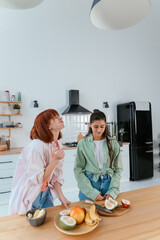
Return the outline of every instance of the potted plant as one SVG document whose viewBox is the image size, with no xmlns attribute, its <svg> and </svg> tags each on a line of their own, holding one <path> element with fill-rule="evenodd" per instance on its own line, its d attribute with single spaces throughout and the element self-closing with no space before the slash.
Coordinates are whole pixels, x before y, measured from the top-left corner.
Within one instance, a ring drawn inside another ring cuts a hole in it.
<svg viewBox="0 0 160 240">
<path fill-rule="evenodd" d="M 16 114 L 20 114 L 20 110 L 21 106 L 18 104 L 14 104 L 13 107 L 15 115 Z"/>
<path fill-rule="evenodd" d="M 124 129 L 125 128 L 121 128 L 119 131 L 120 136 L 120 140 L 123 144 L 123 136 L 126 132 L 127 133 Z"/>
</svg>

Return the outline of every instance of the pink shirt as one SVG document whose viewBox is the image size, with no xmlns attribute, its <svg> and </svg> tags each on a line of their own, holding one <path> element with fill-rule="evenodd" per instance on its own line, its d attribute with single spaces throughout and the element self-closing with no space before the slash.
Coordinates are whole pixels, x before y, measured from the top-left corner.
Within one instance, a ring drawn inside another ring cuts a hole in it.
<svg viewBox="0 0 160 240">
<path fill-rule="evenodd" d="M 35 139 L 30 142 L 28 146 L 23 149 L 19 158 L 17 164 L 12 185 L 12 189 L 10 197 L 9 208 L 8 214 L 18 214 L 23 215 L 29 210 L 30 210 L 33 202 L 36 198 L 40 192 L 43 184 L 43 179 L 44 171 L 47 166 L 52 160 L 52 153 L 56 143 L 46 143 L 38 139 Z M 54 201 L 57 198 L 57 194 L 53 184 L 58 181 L 62 185 L 64 180 L 62 175 L 63 171 L 63 167 L 64 159 L 61 159 L 58 163 L 54 169 L 48 181 L 48 186 L 52 195 Z M 62 144 L 58 141 L 60 148 L 62 148 Z"/>
</svg>

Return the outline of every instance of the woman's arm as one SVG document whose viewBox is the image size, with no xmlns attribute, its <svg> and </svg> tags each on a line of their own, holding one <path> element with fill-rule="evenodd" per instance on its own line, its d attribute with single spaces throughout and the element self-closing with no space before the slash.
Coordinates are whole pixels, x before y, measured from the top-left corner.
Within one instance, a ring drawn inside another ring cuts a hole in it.
<svg viewBox="0 0 160 240">
<path fill-rule="evenodd" d="M 85 170 L 86 161 L 83 152 L 83 146 L 81 146 L 81 142 L 80 142 L 77 147 L 77 152 L 74 167 L 74 174 L 78 184 L 79 189 L 88 197 L 94 200 L 95 200 L 100 193 L 97 189 L 93 188 L 90 181 L 86 176 L 84 172 Z M 98 200 L 100 200 L 99 198 Z"/>
<path fill-rule="evenodd" d="M 63 203 L 65 207 L 68 208 L 68 206 L 71 202 L 67 200 L 63 194 L 61 187 L 61 184 L 59 182 L 55 182 L 54 185 L 56 191 L 59 199 L 62 203 L 62 205 Z"/>
<path fill-rule="evenodd" d="M 113 198 L 115 199 L 119 193 L 120 185 L 121 174 L 123 170 L 123 166 L 121 156 L 119 143 L 118 145 L 118 142 L 115 148 L 115 152 L 114 150 L 116 156 L 115 160 L 115 164 L 116 168 L 115 168 L 113 176 L 111 178 L 110 186 L 108 191 L 107 192 L 105 196 L 107 199 L 109 196 L 109 195 Z"/>
</svg>

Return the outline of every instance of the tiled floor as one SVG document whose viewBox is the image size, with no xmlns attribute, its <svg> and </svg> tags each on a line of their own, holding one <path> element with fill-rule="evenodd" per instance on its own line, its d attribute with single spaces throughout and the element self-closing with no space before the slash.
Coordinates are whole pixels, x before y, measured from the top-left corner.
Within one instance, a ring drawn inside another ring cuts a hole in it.
<svg viewBox="0 0 160 240">
<path fill-rule="evenodd" d="M 159 185 L 160 183 L 160 171 L 159 164 L 160 160 L 158 158 L 157 161 L 154 162 L 154 177 L 146 180 L 132 181 L 127 182 L 123 182 L 121 183 L 120 192 L 130 191 L 133 190 L 147 187 L 152 186 Z M 78 201 L 78 191 L 72 191 L 74 192 L 66 193 L 65 194 L 66 198 L 72 202 Z M 0 216 L 4 216 L 7 215 L 8 207 L 8 205 L 4 205 L 0 207 Z M 57 199 L 55 202 L 55 205 L 59 205 L 60 203 Z"/>
</svg>

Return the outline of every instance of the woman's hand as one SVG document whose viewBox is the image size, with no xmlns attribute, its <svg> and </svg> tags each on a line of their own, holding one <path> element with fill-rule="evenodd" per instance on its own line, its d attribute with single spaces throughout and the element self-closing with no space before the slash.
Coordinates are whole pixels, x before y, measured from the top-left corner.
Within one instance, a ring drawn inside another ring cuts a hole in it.
<svg viewBox="0 0 160 240">
<path fill-rule="evenodd" d="M 110 196 L 113 200 L 113 198 L 110 194 L 106 194 L 105 196 L 104 194 L 104 199 L 108 199 Z"/>
<path fill-rule="evenodd" d="M 65 198 L 66 197 L 62 194 L 59 198 L 59 200 L 60 200 L 62 204 L 65 204 L 63 205 L 67 208 L 70 206 L 68 206 L 71 202 Z"/>
<path fill-rule="evenodd" d="M 63 150 L 64 149 L 59 149 L 59 147 L 56 147 L 53 152 L 53 156 L 52 154 L 53 158 L 53 161 L 57 164 L 59 161 L 60 160 L 64 158 L 65 154 Z"/>
<path fill-rule="evenodd" d="M 54 150 L 53 149 L 52 156 L 52 160 L 49 164 L 45 169 L 43 179 L 43 181 L 46 181 L 50 176 L 54 168 L 55 168 L 59 161 L 60 160 L 64 158 L 65 154 L 63 150 L 59 148 L 58 144 Z"/>
<path fill-rule="evenodd" d="M 95 201 L 100 201 L 104 199 L 103 195 L 102 197 L 101 194 L 100 194 L 96 197 Z"/>
</svg>

